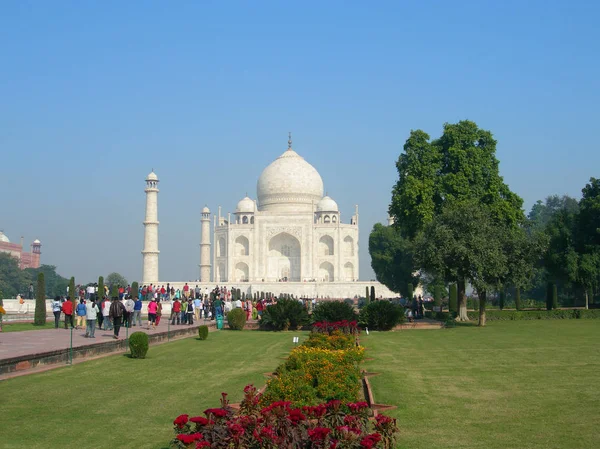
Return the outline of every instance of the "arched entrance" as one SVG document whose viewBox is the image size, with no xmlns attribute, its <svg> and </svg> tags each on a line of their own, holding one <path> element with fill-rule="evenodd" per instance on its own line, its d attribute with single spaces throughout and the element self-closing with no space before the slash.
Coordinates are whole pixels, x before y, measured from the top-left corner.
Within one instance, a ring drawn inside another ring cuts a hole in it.
<svg viewBox="0 0 600 449">
<path fill-rule="evenodd" d="M 323 282 L 333 282 L 334 280 L 334 269 L 333 265 L 329 262 L 322 262 L 319 268 L 319 280 Z"/>
<path fill-rule="evenodd" d="M 267 266 L 267 279 L 274 281 L 281 280 L 286 281 L 299 282 L 301 278 L 301 250 L 300 243 L 297 238 L 287 233 L 283 232 L 273 237 L 269 242 L 269 247 Z"/>
</svg>

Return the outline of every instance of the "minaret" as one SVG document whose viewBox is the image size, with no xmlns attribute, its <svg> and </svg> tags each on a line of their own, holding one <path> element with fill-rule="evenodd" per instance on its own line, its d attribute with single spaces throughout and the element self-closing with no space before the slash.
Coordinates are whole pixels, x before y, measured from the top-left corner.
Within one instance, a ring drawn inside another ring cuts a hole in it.
<svg viewBox="0 0 600 449">
<path fill-rule="evenodd" d="M 158 177 L 153 171 L 146 177 L 146 211 L 144 225 L 144 248 L 142 252 L 143 256 L 143 270 L 142 283 L 145 285 L 154 284 L 158 284 L 159 280 L 159 261 L 158 238 L 158 227 L 159 225 L 157 208 L 158 204 Z"/>
<path fill-rule="evenodd" d="M 210 209 L 206 206 L 202 209 L 201 218 L 201 232 L 200 255 L 200 281 L 204 283 L 210 282 L 210 275 L 211 271 L 210 256 L 211 245 L 210 238 Z"/>
</svg>

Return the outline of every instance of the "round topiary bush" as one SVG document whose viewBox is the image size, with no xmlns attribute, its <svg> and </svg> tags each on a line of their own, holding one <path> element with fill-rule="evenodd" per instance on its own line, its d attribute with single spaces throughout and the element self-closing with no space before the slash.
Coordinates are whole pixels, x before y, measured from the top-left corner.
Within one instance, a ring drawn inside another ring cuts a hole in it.
<svg viewBox="0 0 600 449">
<path fill-rule="evenodd" d="M 198 329 L 199 337 L 200 340 L 205 340 L 207 339 L 209 330 L 208 331 L 208 326 L 204 325 L 200 325 Z"/>
<path fill-rule="evenodd" d="M 144 359 L 148 351 L 149 346 L 149 342 L 148 335 L 142 332 L 133 332 L 129 338 L 129 343 L 131 358 L 139 358 Z"/>
<path fill-rule="evenodd" d="M 367 327 L 372 330 L 379 330 L 384 331 L 392 329 L 396 325 L 404 321 L 404 310 L 402 306 L 383 300 L 372 302 L 361 309 L 359 316 L 359 322 L 362 327 Z"/>
<path fill-rule="evenodd" d="M 260 323 L 261 329 L 279 331 L 296 330 L 309 322 L 309 318 L 308 313 L 301 302 L 294 299 L 279 299 L 276 304 L 268 306 L 264 311 Z"/>
<path fill-rule="evenodd" d="M 229 326 L 232 330 L 241 330 L 245 327 L 246 321 L 246 313 L 243 309 L 239 308 L 235 308 L 227 314 L 227 318 Z"/>
<path fill-rule="evenodd" d="M 353 321 L 358 318 L 353 306 L 344 301 L 339 301 L 333 300 L 331 301 L 326 301 L 318 302 L 312 314 L 312 319 L 317 322 L 323 321 L 332 322 L 343 321 L 341 320 Z"/>
</svg>

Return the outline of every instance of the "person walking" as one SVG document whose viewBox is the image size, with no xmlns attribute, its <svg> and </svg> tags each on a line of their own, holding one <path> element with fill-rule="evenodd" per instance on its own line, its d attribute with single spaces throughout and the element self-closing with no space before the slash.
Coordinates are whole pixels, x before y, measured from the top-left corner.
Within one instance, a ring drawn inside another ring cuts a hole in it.
<svg viewBox="0 0 600 449">
<path fill-rule="evenodd" d="M 133 326 L 136 326 L 136 322 L 138 323 L 139 327 L 142 327 L 141 315 L 142 307 L 143 309 L 143 304 L 140 298 L 138 297 L 137 297 L 134 302 L 133 319 L 132 318 L 133 324 Z"/>
<path fill-rule="evenodd" d="M 155 329 L 156 315 L 157 307 L 157 303 L 156 303 L 153 298 L 148 304 L 148 329 Z"/>
<path fill-rule="evenodd" d="M 28 299 L 33 299 L 34 295 L 34 288 L 32 283 L 30 283 L 28 291 Z"/>
<path fill-rule="evenodd" d="M 156 300 L 156 307 L 157 305 L 156 314 L 156 326 L 158 326 L 160 322 L 162 315 L 162 304 L 159 297 Z"/>
<path fill-rule="evenodd" d="M 200 298 L 200 294 L 198 293 L 195 298 L 193 302 L 194 306 L 194 312 L 195 320 L 198 321 L 200 320 L 200 316 L 202 308 L 202 302 Z"/>
<path fill-rule="evenodd" d="M 120 331 L 122 317 L 126 310 L 120 299 L 116 296 L 112 298 L 112 302 L 110 307 L 109 314 L 111 318 L 113 323 L 114 332 L 113 339 L 119 339 L 119 329 Z"/>
<path fill-rule="evenodd" d="M 191 300 L 187 302 L 187 320 L 189 325 L 193 325 L 194 311 L 194 304 Z"/>
<path fill-rule="evenodd" d="M 112 326 L 110 316 L 110 309 L 111 303 L 106 297 L 101 305 L 101 307 L 103 318 L 104 326 L 103 330 L 111 330 Z"/>
<path fill-rule="evenodd" d="M 178 299 L 175 299 L 175 300 L 172 305 L 171 318 L 170 316 L 171 322 L 172 326 L 173 325 L 177 324 L 178 326 L 180 324 L 180 320 L 181 304 Z"/>
<path fill-rule="evenodd" d="M 124 323 L 126 327 L 130 328 L 132 323 L 133 315 L 134 313 L 135 303 L 132 298 L 131 295 L 128 295 L 124 305 L 126 310 L 125 314 L 124 315 Z"/>
<path fill-rule="evenodd" d="M 86 308 L 86 331 L 85 338 L 95 338 L 96 320 L 99 314 L 100 314 L 100 310 L 96 304 L 94 296 L 93 295 L 85 306 Z"/>
<path fill-rule="evenodd" d="M 181 300 L 181 324 L 186 324 L 187 322 L 187 307 L 188 303 L 185 298 L 184 296 Z"/>
<path fill-rule="evenodd" d="M 61 308 L 60 297 L 56 296 L 52 302 L 51 305 L 52 309 L 55 319 L 55 329 L 58 329 L 59 325 L 60 318 L 61 312 Z"/>
<path fill-rule="evenodd" d="M 68 329 L 68 323 L 70 323 L 72 329 L 73 327 L 74 329 L 73 310 L 73 304 L 70 299 L 70 297 L 66 297 L 68 298 L 62 303 L 62 310 L 64 314 L 65 329 Z"/>
<path fill-rule="evenodd" d="M 86 328 L 86 320 L 87 310 L 86 305 L 83 298 L 81 298 L 79 304 L 77 304 L 76 311 L 76 329 L 80 329 Z"/>
<path fill-rule="evenodd" d="M 103 316 L 101 312 L 102 310 L 102 304 L 104 300 L 103 296 L 102 298 L 94 294 L 91 298 L 95 299 L 96 306 L 98 307 L 100 312 L 98 314 L 97 318 L 98 328 L 102 329 L 103 325 Z"/>
</svg>

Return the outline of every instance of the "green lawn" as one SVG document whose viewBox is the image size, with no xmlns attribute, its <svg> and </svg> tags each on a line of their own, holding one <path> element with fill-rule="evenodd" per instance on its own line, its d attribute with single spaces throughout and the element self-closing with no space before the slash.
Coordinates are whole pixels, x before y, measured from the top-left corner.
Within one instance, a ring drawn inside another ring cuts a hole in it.
<svg viewBox="0 0 600 449">
<path fill-rule="evenodd" d="M 419 330 L 363 335 L 362 340 L 373 360 L 366 363 L 367 370 L 383 373 L 371 379 L 377 402 L 396 404 L 399 408 L 387 413 L 398 418 L 402 432 L 399 447 L 404 449 L 467 448 L 600 448 L 600 433 L 596 427 L 600 412 L 600 388 L 597 381 L 600 364 L 600 322 L 593 319 L 520 322 L 493 322 L 483 329 L 471 326 L 444 330 Z M 118 355 L 0 382 L 0 448 L 164 448 L 172 436 L 171 421 L 180 413 L 201 414 L 205 408 L 217 406 L 221 391 L 229 392 L 233 401 L 241 399 L 243 386 L 251 382 L 261 386 L 265 380 L 261 373 L 273 370 L 293 346 L 292 337 L 302 333 L 212 332 L 206 342 L 188 339 L 152 347 L 147 360 L 134 360 Z"/>
<path fill-rule="evenodd" d="M 54 328 L 54 321 L 50 322 L 49 319 L 44 325 L 38 326 L 31 323 L 12 323 L 4 321 L 2 324 L 2 328 L 3 332 L 29 331 L 38 330 L 49 329 Z M 63 322 L 61 322 L 61 326 L 65 326 Z"/>
<path fill-rule="evenodd" d="M 249 383 L 262 386 L 266 379 L 262 374 L 273 370 L 293 348 L 292 337 L 303 333 L 271 333 L 252 331 L 224 331 L 210 333 L 206 342 L 192 338 L 151 347 L 146 360 L 130 359 L 123 355 L 112 356 L 36 374 L 0 381 L 0 447 L 4 449 L 15 448 L 61 448 L 65 447 L 98 448 L 164 448 L 173 437 L 172 420 L 183 412 L 199 416 L 206 408 L 218 406 L 221 392 L 228 392 L 233 402 L 241 400 L 244 386 Z"/>
<path fill-rule="evenodd" d="M 464 327 L 435 331 L 409 331 L 389 333 L 372 333 L 361 340 L 368 349 L 368 356 L 375 359 L 365 364 L 369 371 L 383 373 L 371 379 L 376 402 L 396 404 L 399 408 L 388 413 L 398 418 L 402 433 L 399 447 L 412 449 L 459 448 L 544 448 L 600 448 L 600 385 L 597 380 L 600 369 L 600 322 L 593 320 L 558 320 L 523 322 L 492 322 L 486 328 Z"/>
</svg>

